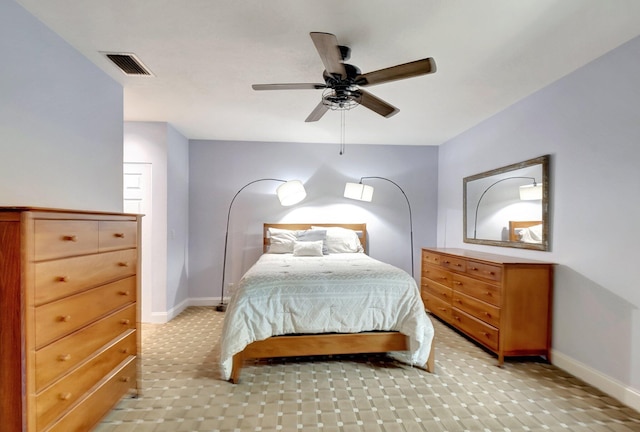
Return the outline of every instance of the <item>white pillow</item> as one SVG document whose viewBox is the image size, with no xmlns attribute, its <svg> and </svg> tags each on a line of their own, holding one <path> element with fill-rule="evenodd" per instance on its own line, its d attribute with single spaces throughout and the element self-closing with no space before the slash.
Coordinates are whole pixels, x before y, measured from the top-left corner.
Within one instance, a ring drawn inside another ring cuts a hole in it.
<svg viewBox="0 0 640 432">
<path fill-rule="evenodd" d="M 270 227 L 268 229 L 268 233 L 270 240 L 270 245 L 267 253 L 293 253 L 294 243 L 297 239 L 298 230 L 289 230 Z"/>
<path fill-rule="evenodd" d="M 296 240 L 301 241 L 323 241 L 323 254 L 328 254 L 328 250 L 325 243 L 326 237 L 326 229 L 310 229 L 308 230 L 302 230 L 297 232 L 297 236 Z"/>
<path fill-rule="evenodd" d="M 358 236 L 357 232 L 353 230 L 340 227 L 326 227 L 312 226 L 312 230 L 326 230 L 326 237 L 325 242 L 328 253 L 359 253 L 364 252 Z"/>
<path fill-rule="evenodd" d="M 316 241 L 295 241 L 293 248 L 293 256 L 323 256 L 322 248 L 323 248 L 323 240 L 318 240 Z"/>
</svg>

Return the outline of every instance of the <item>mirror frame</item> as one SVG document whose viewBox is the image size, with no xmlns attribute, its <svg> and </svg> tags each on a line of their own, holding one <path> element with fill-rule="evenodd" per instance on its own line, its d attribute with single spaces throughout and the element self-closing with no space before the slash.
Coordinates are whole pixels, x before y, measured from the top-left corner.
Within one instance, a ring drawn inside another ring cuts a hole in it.
<svg viewBox="0 0 640 432">
<path fill-rule="evenodd" d="M 463 240 L 465 243 L 536 250 L 549 251 L 550 238 L 549 237 L 549 187 L 550 183 L 549 170 L 550 155 L 545 155 L 522 162 L 513 164 L 467 177 L 463 178 Z M 542 243 L 538 244 L 509 241 L 505 241 L 471 238 L 467 237 L 467 222 L 468 218 L 467 211 L 467 183 L 472 181 L 506 173 L 534 165 L 541 165 L 542 171 L 542 221 L 543 225 L 542 234 Z"/>
</svg>

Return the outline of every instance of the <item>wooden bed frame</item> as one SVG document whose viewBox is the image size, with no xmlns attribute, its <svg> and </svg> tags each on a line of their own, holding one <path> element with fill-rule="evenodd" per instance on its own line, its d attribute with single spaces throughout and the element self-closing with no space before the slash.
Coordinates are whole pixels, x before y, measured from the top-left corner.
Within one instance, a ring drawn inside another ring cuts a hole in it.
<svg viewBox="0 0 640 432">
<path fill-rule="evenodd" d="M 509 221 L 509 241 L 518 242 L 520 241 L 517 233 L 517 229 L 526 228 L 544 223 L 541 221 Z"/>
<path fill-rule="evenodd" d="M 251 343 L 241 352 L 234 355 L 230 382 L 238 383 L 244 360 L 283 357 L 350 354 L 379 353 L 409 350 L 409 337 L 399 332 L 393 331 L 376 331 L 376 332 L 319 334 L 274 336 L 267 339 Z M 367 239 L 366 224 L 328 224 L 324 223 L 314 224 L 269 224 L 265 223 L 263 239 L 264 251 L 268 250 L 269 242 L 267 233 L 269 227 L 294 230 L 309 229 L 312 225 L 325 227 L 336 226 L 351 229 L 359 233 L 360 240 L 365 252 Z M 435 353 L 433 341 L 427 363 L 423 366 L 426 371 L 431 372 L 435 371 Z"/>
</svg>

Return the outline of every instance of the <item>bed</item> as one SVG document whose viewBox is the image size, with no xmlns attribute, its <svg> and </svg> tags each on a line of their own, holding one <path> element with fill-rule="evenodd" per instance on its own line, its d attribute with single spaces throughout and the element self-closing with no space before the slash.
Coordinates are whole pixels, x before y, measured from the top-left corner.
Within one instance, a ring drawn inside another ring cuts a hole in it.
<svg viewBox="0 0 640 432">
<path fill-rule="evenodd" d="M 542 243 L 542 232 L 543 222 L 538 220 L 539 221 L 509 221 L 509 241 L 527 243 Z"/>
<path fill-rule="evenodd" d="M 223 378 L 237 384 L 245 360 L 286 357 L 370 353 L 387 353 L 396 359 L 432 372 L 434 368 L 433 327 L 425 311 L 415 280 L 404 271 L 365 255 L 367 237 L 366 224 L 264 224 L 263 254 L 239 281 L 227 307 L 222 333 L 220 365 Z M 293 246 L 284 243 L 293 236 Z M 318 241 L 324 231 L 326 236 Z"/>
</svg>

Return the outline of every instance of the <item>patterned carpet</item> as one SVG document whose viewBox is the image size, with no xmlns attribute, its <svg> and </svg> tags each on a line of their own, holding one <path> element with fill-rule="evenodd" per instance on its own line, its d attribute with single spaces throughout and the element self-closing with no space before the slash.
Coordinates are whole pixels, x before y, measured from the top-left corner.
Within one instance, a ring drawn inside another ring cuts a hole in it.
<svg viewBox="0 0 640 432">
<path fill-rule="evenodd" d="M 432 374 L 391 360 L 384 356 L 352 356 L 281 359 L 249 363 L 243 369 L 240 384 L 236 385 L 220 380 L 217 363 L 219 338 L 224 315 L 212 308 L 192 307 L 167 324 L 143 326 L 142 393 L 141 397 L 124 399 L 96 428 L 97 432 L 257 431 L 535 431 L 640 431 L 640 414 L 563 371 L 540 360 L 508 360 L 503 368 L 496 367 L 496 358 L 433 318 L 436 329 L 436 373 Z"/>
</svg>

